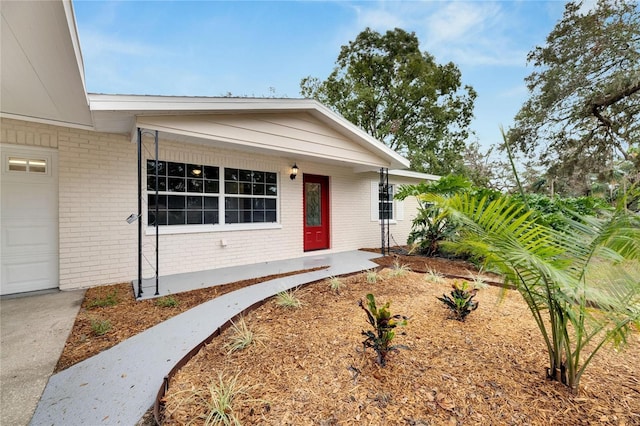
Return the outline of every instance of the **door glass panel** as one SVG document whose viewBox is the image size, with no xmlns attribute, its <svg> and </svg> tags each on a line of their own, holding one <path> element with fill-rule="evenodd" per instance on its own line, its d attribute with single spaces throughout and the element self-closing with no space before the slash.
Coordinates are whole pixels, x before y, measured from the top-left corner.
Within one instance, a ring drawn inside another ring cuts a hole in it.
<svg viewBox="0 0 640 426">
<path fill-rule="evenodd" d="M 305 193 L 306 207 L 305 205 L 306 215 L 305 219 L 306 223 L 306 226 L 321 226 L 321 184 L 317 183 L 311 183 L 307 182 L 305 185 Z"/>
</svg>

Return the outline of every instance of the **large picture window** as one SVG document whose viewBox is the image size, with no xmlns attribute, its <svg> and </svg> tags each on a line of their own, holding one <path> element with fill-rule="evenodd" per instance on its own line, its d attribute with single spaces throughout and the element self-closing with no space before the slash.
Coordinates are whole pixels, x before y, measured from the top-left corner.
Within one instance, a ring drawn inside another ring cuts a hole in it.
<svg viewBox="0 0 640 426">
<path fill-rule="evenodd" d="M 224 168 L 222 173 L 219 167 L 203 165 L 162 161 L 158 161 L 157 182 L 158 194 L 156 198 L 156 160 L 147 160 L 147 178 L 148 222 L 149 226 L 222 224 L 263 223 L 277 223 L 277 204 L 278 190 L 277 173 L 242 169 Z M 156 218 L 156 205 L 159 212 Z"/>
<path fill-rule="evenodd" d="M 215 224 L 219 223 L 219 167 L 160 161 L 158 163 L 158 195 L 157 200 L 155 195 L 156 185 L 156 179 L 155 160 L 147 160 L 148 221 L 148 225 L 170 225 Z M 158 218 L 155 217 L 157 203 L 158 209 Z"/>
</svg>

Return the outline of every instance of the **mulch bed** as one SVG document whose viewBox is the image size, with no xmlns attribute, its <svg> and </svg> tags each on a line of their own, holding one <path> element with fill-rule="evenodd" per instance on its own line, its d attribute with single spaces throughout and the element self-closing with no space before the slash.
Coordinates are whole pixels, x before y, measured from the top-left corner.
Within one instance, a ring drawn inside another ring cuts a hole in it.
<svg viewBox="0 0 640 426">
<path fill-rule="evenodd" d="M 214 298 L 250 285 L 276 278 L 322 269 L 327 267 L 320 267 L 301 271 L 294 271 L 289 273 L 273 275 L 175 294 L 170 296 L 177 302 L 177 306 L 158 306 L 158 299 L 148 299 L 137 302 L 131 283 L 125 283 L 89 288 L 86 292 L 81 307 L 57 364 L 54 372 L 58 372 L 116 345 L 122 341 L 174 316 L 186 311 L 191 308 Z M 96 335 L 92 327 L 92 322 L 107 320 L 110 324 L 110 330 L 102 335 Z M 98 301 L 103 301 L 111 298 L 116 303 L 111 306 L 93 306 Z"/>
<path fill-rule="evenodd" d="M 245 320 L 249 328 L 261 337 L 259 342 L 242 351 L 229 354 L 224 346 L 233 331 L 228 329 L 206 346 L 173 377 L 165 401 L 164 424 L 202 423 L 198 418 L 206 409 L 188 398 L 195 391 L 206 395 L 206 389 L 223 374 L 227 378 L 237 376 L 240 383 L 249 387 L 248 393 L 253 401 L 237 397 L 233 410 L 243 424 L 278 425 L 523 425 L 541 425 L 640 424 L 639 334 L 631 335 L 630 347 L 620 354 L 608 347 L 601 351 L 583 377 L 580 395 L 573 395 L 564 385 L 545 379 L 545 369 L 548 360 L 540 333 L 520 295 L 513 291 L 490 286 L 478 292 L 479 307 L 463 323 L 451 319 L 448 310 L 435 298 L 450 290 L 451 280 L 441 283 L 428 282 L 424 274 L 409 272 L 394 278 L 386 268 L 385 279 L 375 284 L 368 284 L 364 273 L 345 278 L 345 287 L 338 294 L 331 290 L 328 280 L 313 284 L 297 292 L 304 305 L 298 309 L 285 309 L 270 301 L 246 315 Z M 356 303 L 371 291 L 379 302 L 391 301 L 391 312 L 412 316 L 405 335 L 397 335 L 396 341 L 411 348 L 393 353 L 386 368 L 379 367 L 371 350 L 363 351 L 361 330 L 368 328 L 364 313 Z"/>
<path fill-rule="evenodd" d="M 331 290 L 328 280 L 298 290 L 303 308 L 285 309 L 270 301 L 245 316 L 249 328 L 261 337 L 257 343 L 240 352 L 229 353 L 224 346 L 233 331 L 228 329 L 204 348 L 173 377 L 165 401 L 166 406 L 164 424 L 202 424 L 198 418 L 206 409 L 188 398 L 194 391 L 205 397 L 207 387 L 219 380 L 218 374 L 235 378 L 248 387 L 249 401 L 240 394 L 234 405 L 234 412 L 243 424 L 278 425 L 443 425 L 528 424 L 537 425 L 640 424 L 640 383 L 637 378 L 640 343 L 637 333 L 631 336 L 629 348 L 620 354 L 608 347 L 600 352 L 582 379 L 581 393 L 575 396 L 564 385 L 545 379 L 547 355 L 538 329 L 521 297 L 515 291 L 489 287 L 478 292 L 480 307 L 463 323 L 451 319 L 449 313 L 435 298 L 450 290 L 451 279 L 441 283 L 428 282 L 423 274 L 408 272 L 401 277 L 392 277 L 388 269 L 382 282 L 368 284 L 364 274 L 344 278 L 345 286 L 338 294 Z M 371 291 L 380 302 L 392 301 L 391 311 L 412 316 L 405 335 L 396 336 L 397 342 L 411 348 L 393 354 L 385 368 L 378 367 L 370 350 L 363 352 L 361 331 L 367 327 L 364 314 L 356 303 Z"/>
<path fill-rule="evenodd" d="M 261 343 L 229 355 L 223 346 L 233 330 L 228 329 L 206 346 L 173 377 L 166 399 L 166 424 L 203 423 L 196 418 L 204 412 L 202 407 L 183 401 L 192 390 L 203 391 L 222 374 L 228 377 L 237 374 L 240 382 L 250 387 L 249 394 L 258 401 L 236 400 L 236 413 L 243 424 L 280 425 L 477 425 L 493 424 L 570 425 L 606 424 L 615 425 L 640 425 L 640 340 L 637 332 L 630 336 L 628 348 L 619 352 L 607 347 L 600 351 L 583 377 L 580 395 L 574 395 L 563 385 L 545 379 L 547 357 L 540 333 L 519 294 L 499 288 L 500 276 L 482 273 L 483 281 L 495 285 L 479 291 L 480 307 L 463 323 L 450 319 L 449 313 L 435 297 L 449 292 L 453 279 L 473 279 L 479 273 L 472 264 L 448 259 L 427 258 L 400 253 L 376 260 L 385 279 L 369 285 L 363 273 L 341 278 L 346 285 L 338 294 L 331 290 L 327 280 L 298 289 L 303 308 L 284 310 L 271 300 L 245 315 L 248 326 L 262 336 Z M 178 307 L 159 307 L 154 300 L 136 301 L 130 283 L 89 289 L 57 367 L 59 371 L 185 310 L 230 291 L 268 279 L 274 276 L 173 295 L 179 302 Z M 396 341 L 411 348 L 393 353 L 386 368 L 378 367 L 371 349 L 363 353 L 361 331 L 367 328 L 364 313 L 356 304 L 369 292 L 373 292 L 379 302 L 391 301 L 391 312 L 412 316 L 405 335 L 397 335 Z M 91 319 L 110 320 L 112 329 L 102 336 L 95 336 L 91 328 Z M 114 295 L 118 303 L 113 306 L 89 308 L 92 302 Z M 395 263 L 412 269 L 401 277 L 391 277 L 390 270 Z M 442 283 L 428 282 L 430 270 L 451 278 Z M 139 424 L 154 424 L 149 412 Z"/>
</svg>

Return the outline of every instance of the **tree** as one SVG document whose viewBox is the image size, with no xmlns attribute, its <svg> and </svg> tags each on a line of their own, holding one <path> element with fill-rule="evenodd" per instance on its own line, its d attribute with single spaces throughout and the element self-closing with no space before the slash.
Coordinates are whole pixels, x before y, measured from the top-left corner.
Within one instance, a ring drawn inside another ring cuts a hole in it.
<svg viewBox="0 0 640 426">
<path fill-rule="evenodd" d="M 533 63 L 535 70 L 525 79 L 531 95 L 516 116 L 514 126 L 509 132 L 509 139 L 513 148 L 531 156 L 537 156 L 548 170 L 550 180 L 564 179 L 574 187 L 574 193 L 583 192 L 591 184 L 589 175 L 598 174 L 606 181 L 613 168 L 612 163 L 619 160 L 632 162 L 636 174 L 640 169 L 640 156 L 636 153 L 640 142 L 640 11 L 635 1 L 619 0 L 599 0 L 594 8 L 583 14 L 581 1 L 567 2 L 563 17 L 548 36 L 545 46 L 535 48 L 528 56 L 528 62 Z"/>
<path fill-rule="evenodd" d="M 419 42 L 415 34 L 397 28 L 383 35 L 368 28 L 347 45 L 342 47 L 334 69 L 326 81 L 321 82 L 316 77 L 307 77 L 301 80 L 301 92 L 303 96 L 316 99 L 333 109 L 394 150 L 408 157 L 412 169 L 437 174 L 448 174 L 460 160 L 469 132 L 468 128 L 473 115 L 473 104 L 476 94 L 471 86 L 461 86 L 461 73 L 453 63 L 438 65 L 432 55 L 419 51 Z"/>
<path fill-rule="evenodd" d="M 487 268 L 500 271 L 504 275 L 506 284 L 514 285 L 527 304 L 538 326 L 547 348 L 549 359 L 548 378 L 565 383 L 573 392 L 578 393 L 581 377 L 598 351 L 606 342 L 625 343 L 634 326 L 640 328 L 640 282 L 637 278 L 640 273 L 640 217 L 628 212 L 624 207 L 626 200 L 620 203 L 615 212 L 602 218 L 585 217 L 574 220 L 566 219 L 566 230 L 557 230 L 540 222 L 535 212 L 510 196 L 493 194 L 493 198 L 477 193 L 465 192 L 446 197 L 436 194 L 425 194 L 421 196 L 423 202 L 433 203 L 460 225 L 456 240 L 441 244 L 463 253 L 470 253 L 485 259 Z"/>
</svg>

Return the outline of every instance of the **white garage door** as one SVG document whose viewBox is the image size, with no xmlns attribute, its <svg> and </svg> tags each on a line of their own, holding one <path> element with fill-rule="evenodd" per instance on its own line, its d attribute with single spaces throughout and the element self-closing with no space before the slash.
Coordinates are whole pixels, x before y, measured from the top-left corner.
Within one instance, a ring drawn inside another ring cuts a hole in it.
<svg viewBox="0 0 640 426">
<path fill-rule="evenodd" d="M 2 163 L 0 191 L 0 265 L 1 269 L 0 294 L 9 294 L 55 288 L 59 287 L 58 254 L 58 195 L 57 154 L 55 150 L 18 147 L 4 145 L 0 147 Z"/>
</svg>

